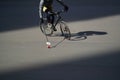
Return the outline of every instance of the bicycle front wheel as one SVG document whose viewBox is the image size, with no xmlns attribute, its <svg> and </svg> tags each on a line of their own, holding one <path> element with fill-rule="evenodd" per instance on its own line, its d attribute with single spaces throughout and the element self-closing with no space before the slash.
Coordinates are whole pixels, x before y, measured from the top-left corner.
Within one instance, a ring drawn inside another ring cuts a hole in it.
<svg viewBox="0 0 120 80">
<path fill-rule="evenodd" d="M 50 25 L 47 23 L 42 23 L 41 25 L 40 23 L 40 28 L 42 32 L 44 35 L 51 36 L 53 34 L 53 30 L 52 30 Z"/>
<path fill-rule="evenodd" d="M 60 24 L 60 29 L 62 34 L 65 38 L 66 39 L 70 40 L 71 38 L 71 33 L 69 28 L 65 22 L 63 21 L 61 21 Z"/>
</svg>

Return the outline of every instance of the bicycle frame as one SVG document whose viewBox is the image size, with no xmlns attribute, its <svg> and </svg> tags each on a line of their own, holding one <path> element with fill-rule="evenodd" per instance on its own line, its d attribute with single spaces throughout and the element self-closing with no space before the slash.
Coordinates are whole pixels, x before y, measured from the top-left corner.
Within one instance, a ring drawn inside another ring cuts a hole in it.
<svg viewBox="0 0 120 80">
<path fill-rule="evenodd" d="M 70 31 L 68 27 L 62 18 L 60 14 L 65 11 L 61 11 L 59 12 L 53 13 L 49 13 L 52 14 L 55 18 L 55 19 L 53 23 L 51 23 L 52 25 L 50 28 L 49 26 L 48 22 L 49 23 L 47 18 L 44 19 L 44 21 L 43 25 L 40 26 L 41 31 L 45 34 L 47 42 L 49 42 L 48 36 L 51 36 L 53 34 L 54 30 L 52 29 L 53 25 L 55 27 L 57 27 L 57 24 L 60 28 L 60 30 L 62 34 L 62 36 L 64 36 L 63 40 L 58 43 L 54 46 L 52 47 L 55 47 L 66 39 L 69 40 L 70 40 L 71 35 Z M 45 32 L 48 31 L 48 33 Z M 50 16 L 51 16 L 51 15 L 50 14 Z M 58 25 L 59 24 L 61 25 Z M 49 33 L 49 31 L 50 31 L 50 32 Z"/>
<path fill-rule="evenodd" d="M 57 20 L 53 22 L 56 22 L 52 24 L 55 26 L 56 28 L 56 26 L 62 18 L 60 15 L 60 14 L 55 15 L 57 16 Z"/>
<path fill-rule="evenodd" d="M 51 36 L 53 34 L 54 30 L 53 31 L 52 27 L 57 27 L 58 24 L 60 24 L 60 30 L 63 36 L 64 35 L 66 38 L 66 34 L 69 35 L 70 35 L 70 31 L 68 27 L 64 21 L 63 20 L 61 16 L 61 12 L 62 13 L 65 11 L 61 11 L 57 12 L 51 12 L 47 14 L 50 14 L 49 17 L 54 16 L 55 18 L 54 22 L 51 23 L 51 27 L 47 27 L 46 28 L 43 26 L 40 27 L 41 31 L 47 36 Z M 48 24 L 48 20 L 46 17 L 45 22 L 46 20 Z M 46 34 L 46 32 L 47 30 L 48 32 Z M 64 26 L 64 27 L 61 26 L 65 25 Z M 46 25 L 46 23 L 44 24 Z M 47 25 L 48 26 L 50 25 Z M 69 37 L 69 36 L 68 35 L 68 37 Z M 46 30 L 46 31 L 45 31 L 45 30 Z"/>
</svg>

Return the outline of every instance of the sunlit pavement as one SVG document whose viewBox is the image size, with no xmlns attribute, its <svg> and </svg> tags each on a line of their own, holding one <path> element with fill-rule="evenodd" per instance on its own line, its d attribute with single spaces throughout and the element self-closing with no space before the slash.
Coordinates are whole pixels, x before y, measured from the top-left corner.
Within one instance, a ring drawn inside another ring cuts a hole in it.
<svg viewBox="0 0 120 80">
<path fill-rule="evenodd" d="M 120 46 L 120 42 L 119 44 L 120 39 L 119 34 L 120 34 L 119 30 L 120 30 L 119 24 L 120 25 L 119 20 L 120 22 L 120 16 L 118 15 L 114 16 L 112 16 L 96 19 L 85 21 L 69 22 L 68 24 L 72 34 L 76 34 L 81 32 L 92 32 L 94 33 L 88 33 L 87 38 L 85 39 L 80 39 L 82 38 L 74 39 L 79 36 L 79 34 L 75 36 L 76 35 L 73 35 L 70 41 L 66 40 L 65 40 L 54 48 L 48 49 L 46 46 L 46 41 L 45 37 L 40 31 L 38 26 L 34 28 L 19 30 L 4 32 L 0 33 L 0 72 L 10 71 L 27 67 L 32 66 L 36 66 L 38 63 L 41 67 L 50 64 L 52 64 L 77 59 L 83 58 L 86 57 L 90 57 L 100 55 L 106 55 L 101 53 L 103 53 L 107 51 L 110 52 L 116 50 L 118 50 Z M 50 40 L 53 46 L 63 39 L 62 37 L 58 36 L 54 37 L 49 37 Z M 94 32 L 106 32 L 106 34 L 95 34 Z"/>
</svg>

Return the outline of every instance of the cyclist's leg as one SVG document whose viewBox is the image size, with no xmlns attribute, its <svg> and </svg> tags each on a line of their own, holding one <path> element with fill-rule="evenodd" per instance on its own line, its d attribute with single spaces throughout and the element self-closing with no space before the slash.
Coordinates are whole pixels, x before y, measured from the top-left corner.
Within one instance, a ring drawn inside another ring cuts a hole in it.
<svg viewBox="0 0 120 80">
<path fill-rule="evenodd" d="M 54 14 L 49 14 L 49 12 L 52 13 L 53 11 L 52 5 L 51 7 L 50 5 L 47 11 L 48 15 L 47 16 L 48 21 L 49 20 L 52 25 L 53 30 L 56 31 L 57 31 L 57 30 L 54 25 Z"/>
<path fill-rule="evenodd" d="M 51 14 L 51 23 L 54 24 L 54 14 Z"/>
<path fill-rule="evenodd" d="M 57 30 L 54 25 L 54 14 L 49 14 L 49 13 L 48 11 L 47 18 L 48 22 L 52 24 L 52 28 L 54 31 L 58 31 Z"/>
<path fill-rule="evenodd" d="M 46 12 L 46 16 L 48 23 L 50 19 L 49 20 L 49 16 L 48 12 Z"/>
<path fill-rule="evenodd" d="M 52 27 L 54 31 L 57 31 L 56 27 L 54 25 L 54 21 L 55 19 L 54 14 L 51 14 L 51 19 Z"/>
</svg>

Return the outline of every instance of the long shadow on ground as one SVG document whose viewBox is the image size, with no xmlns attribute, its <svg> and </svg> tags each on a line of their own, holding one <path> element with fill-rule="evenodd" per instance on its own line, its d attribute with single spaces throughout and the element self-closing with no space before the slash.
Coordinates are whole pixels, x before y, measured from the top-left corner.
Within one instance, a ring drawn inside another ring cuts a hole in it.
<svg viewBox="0 0 120 80">
<path fill-rule="evenodd" d="M 80 31 L 82 32 L 72 33 L 71 32 L 71 37 L 70 41 L 76 41 L 83 40 L 87 39 L 88 36 L 94 36 L 107 35 L 108 33 L 107 32 L 99 31 Z M 61 33 L 56 33 L 50 37 L 65 37 L 61 35 Z"/>
<path fill-rule="evenodd" d="M 73 33 L 71 35 L 71 41 L 76 41 L 83 40 L 87 39 L 88 36 L 94 36 L 105 35 L 109 34 L 107 32 L 99 31 L 81 31 L 83 32 Z"/>
</svg>

